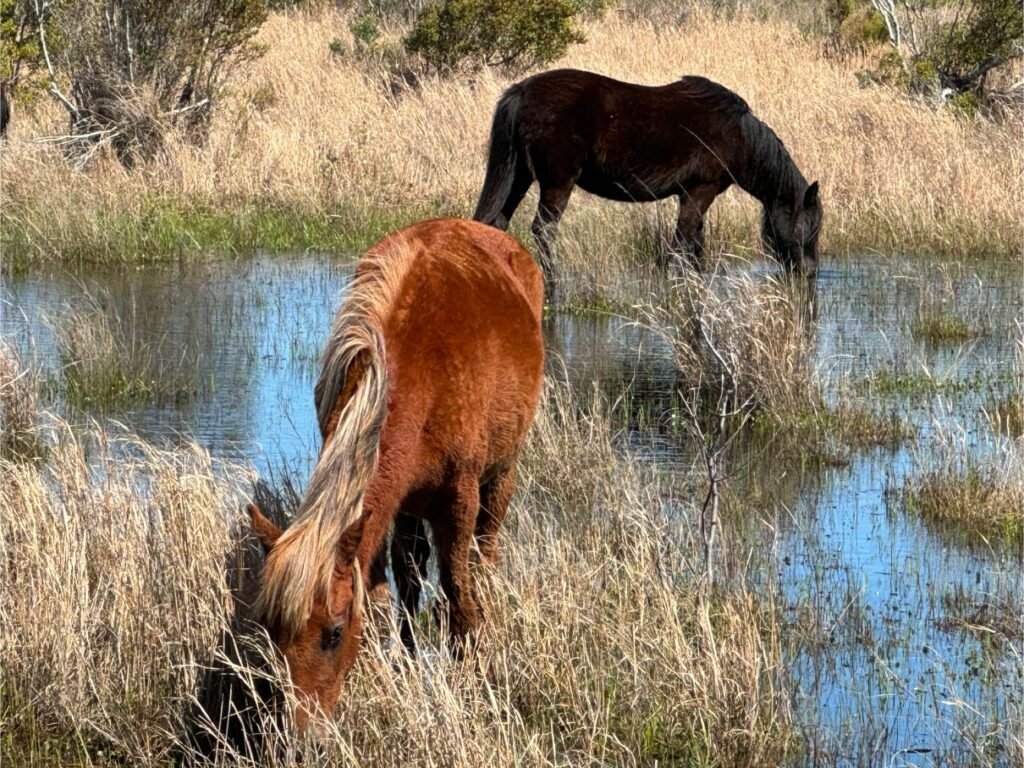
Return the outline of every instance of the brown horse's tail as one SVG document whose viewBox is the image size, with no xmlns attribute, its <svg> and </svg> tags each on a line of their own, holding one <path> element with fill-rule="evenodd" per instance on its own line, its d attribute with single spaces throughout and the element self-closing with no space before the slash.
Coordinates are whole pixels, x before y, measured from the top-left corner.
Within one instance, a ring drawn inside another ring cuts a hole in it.
<svg viewBox="0 0 1024 768">
<path fill-rule="evenodd" d="M 345 304 L 337 316 L 321 360 L 321 373 L 316 386 L 317 415 L 325 442 L 295 520 L 276 543 L 267 558 L 257 607 L 267 622 L 294 634 L 308 619 L 316 596 L 326 594 L 337 559 L 354 557 L 354 551 L 344 551 L 343 541 L 356 544 L 365 491 L 376 470 L 381 435 L 387 412 L 387 375 L 382 320 L 390 293 L 382 288 L 380 275 L 372 271 L 357 278 Z"/>
<path fill-rule="evenodd" d="M 511 191 L 516 171 L 518 149 L 516 145 L 516 121 L 522 93 L 516 85 L 504 92 L 497 105 L 492 124 L 488 160 L 485 178 L 473 219 L 506 230 L 509 223 L 502 212 Z"/>
</svg>

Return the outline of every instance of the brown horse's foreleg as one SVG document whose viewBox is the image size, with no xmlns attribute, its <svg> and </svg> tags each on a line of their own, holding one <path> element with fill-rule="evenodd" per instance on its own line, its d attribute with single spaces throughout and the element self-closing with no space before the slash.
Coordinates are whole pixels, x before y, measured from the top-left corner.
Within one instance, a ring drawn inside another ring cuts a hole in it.
<svg viewBox="0 0 1024 768">
<path fill-rule="evenodd" d="M 453 650 L 457 652 L 461 649 L 464 638 L 475 629 L 479 621 L 477 602 L 475 598 L 469 568 L 469 558 L 480 501 L 478 474 L 464 473 L 457 478 L 453 491 L 451 507 L 447 516 L 432 516 L 432 525 L 437 552 L 441 587 L 447 599 L 447 610 Z"/>
<path fill-rule="evenodd" d="M 500 551 L 498 545 L 498 534 L 507 512 L 514 489 L 516 471 L 514 461 L 511 466 L 492 479 L 481 488 L 481 498 L 479 514 L 476 523 L 475 533 L 482 562 L 495 566 L 500 561 Z"/>
<path fill-rule="evenodd" d="M 399 618 L 400 636 L 403 643 L 410 653 L 415 653 L 415 642 L 412 628 L 415 615 L 418 611 L 423 579 L 426 573 L 430 552 L 430 546 L 423 519 L 405 514 L 400 514 L 395 521 L 391 545 L 392 570 L 394 574 L 396 589 L 401 605 L 401 614 Z"/>
<path fill-rule="evenodd" d="M 574 182 L 554 187 L 542 187 L 538 209 L 531 228 L 538 244 L 540 264 L 544 273 L 545 281 L 545 294 L 548 302 L 554 305 L 556 293 L 556 270 L 554 260 L 554 242 L 557 232 L 557 225 L 568 203 L 574 184 Z"/>
<path fill-rule="evenodd" d="M 680 205 L 676 229 L 672 244 L 671 253 L 677 256 L 684 256 L 694 269 L 701 271 L 703 264 L 704 238 L 704 215 L 717 194 L 717 188 L 711 185 L 699 185 L 679 195 Z M 668 268 L 668 254 L 659 254 L 659 267 L 663 269 Z"/>
</svg>

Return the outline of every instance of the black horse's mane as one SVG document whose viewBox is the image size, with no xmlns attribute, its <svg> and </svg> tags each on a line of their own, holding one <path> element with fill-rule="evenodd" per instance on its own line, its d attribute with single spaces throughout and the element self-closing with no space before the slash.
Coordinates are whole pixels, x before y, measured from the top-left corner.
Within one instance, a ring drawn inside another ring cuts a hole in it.
<svg viewBox="0 0 1024 768">
<path fill-rule="evenodd" d="M 740 127 L 744 140 L 749 148 L 751 160 L 745 185 L 746 190 L 767 205 L 776 200 L 796 201 L 797 194 L 801 194 L 808 184 L 783 143 L 771 128 L 755 116 L 751 111 L 740 117 Z"/>
<path fill-rule="evenodd" d="M 746 179 L 739 179 L 746 190 L 766 204 L 779 199 L 792 199 L 806 187 L 806 181 L 783 143 L 771 128 L 755 116 L 745 100 L 727 87 L 701 76 L 688 75 L 680 78 L 676 84 L 691 97 L 705 101 L 711 109 L 730 116 L 738 122 L 744 140 L 750 150 L 751 164 Z"/>
<path fill-rule="evenodd" d="M 750 112 L 750 107 L 741 97 L 731 90 L 718 83 L 701 76 L 689 75 L 680 78 L 677 83 L 690 97 L 708 101 L 711 108 L 722 111 L 738 118 Z"/>
</svg>

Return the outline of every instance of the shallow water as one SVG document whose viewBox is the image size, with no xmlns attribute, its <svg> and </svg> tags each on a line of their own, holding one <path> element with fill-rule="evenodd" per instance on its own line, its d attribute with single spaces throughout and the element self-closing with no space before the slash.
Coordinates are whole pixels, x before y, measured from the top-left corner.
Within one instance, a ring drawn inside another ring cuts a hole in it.
<svg viewBox="0 0 1024 768">
<path fill-rule="evenodd" d="M 880 412 L 895 409 L 913 424 L 917 436 L 900 449 L 855 452 L 846 466 L 773 476 L 770 467 L 756 481 L 771 489 L 773 503 L 758 511 L 734 546 L 748 547 L 760 589 L 777 597 L 786 625 L 786 671 L 803 740 L 797 765 L 1009 765 L 1006 755 L 974 751 L 996 742 L 1024 711 L 1020 634 L 1013 643 L 996 642 L 989 632 L 948 628 L 951 595 L 967 596 L 973 603 L 1019 605 L 1024 583 L 1021 551 L 977 545 L 908 516 L 892 498 L 906 476 L 930 458 L 935 435 L 959 431 L 972 453 L 998 450 L 983 410 L 1010 388 L 1020 301 L 1019 265 L 941 265 L 927 261 L 868 258 L 839 262 L 822 271 L 818 285 L 817 362 L 833 396 L 881 371 L 929 376 L 943 385 L 926 393 L 869 395 Z M 65 308 L 89 292 L 114 306 L 139 340 L 151 345 L 169 366 L 186 371 L 195 395 L 180 402 L 127 408 L 104 414 L 159 442 L 190 434 L 216 455 L 250 461 L 262 475 L 286 469 L 305 478 L 319 446 L 312 397 L 318 352 L 353 269 L 350 257 L 265 254 L 238 260 L 74 274 L 42 271 L 3 279 L 0 329 L 54 376 L 59 366 L 51 330 Z M 685 465 L 684 441 L 657 417 L 672 405 L 673 370 L 663 342 L 648 330 L 624 319 L 558 316 L 546 325 L 550 369 L 584 391 L 596 386 L 611 394 L 630 391 L 628 449 L 671 470 Z M 909 330 L 922 299 L 953 307 L 984 333 L 967 344 L 932 346 L 914 339 Z"/>
</svg>

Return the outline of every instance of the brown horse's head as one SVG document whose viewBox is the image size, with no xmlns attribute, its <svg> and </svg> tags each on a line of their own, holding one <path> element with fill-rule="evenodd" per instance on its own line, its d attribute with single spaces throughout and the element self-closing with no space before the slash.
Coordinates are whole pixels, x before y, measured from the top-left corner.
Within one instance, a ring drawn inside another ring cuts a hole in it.
<svg viewBox="0 0 1024 768">
<path fill-rule="evenodd" d="M 818 262 L 818 237 L 823 215 L 818 189 L 818 181 L 808 186 L 792 200 L 780 199 L 765 207 L 762 224 L 762 237 L 765 244 L 779 260 L 787 271 L 800 273 L 812 278 L 816 273 Z"/>
<path fill-rule="evenodd" d="M 296 614 L 279 610 L 264 611 L 264 624 L 287 662 L 291 680 L 300 700 L 294 715 L 299 732 L 305 730 L 310 717 L 318 711 L 330 713 L 338 701 L 345 676 L 355 660 L 361 638 L 363 613 L 363 584 L 358 559 L 338 557 L 327 586 L 313 597 L 306 619 L 288 621 Z M 268 569 L 273 567 L 272 561 L 283 531 L 263 515 L 254 504 L 248 506 L 254 533 L 262 544 L 268 556 Z"/>
</svg>

